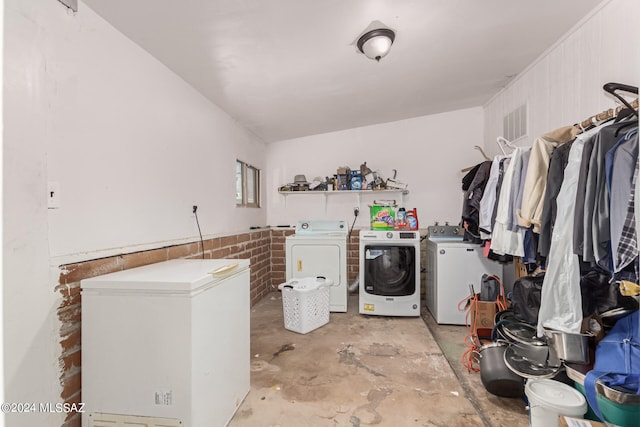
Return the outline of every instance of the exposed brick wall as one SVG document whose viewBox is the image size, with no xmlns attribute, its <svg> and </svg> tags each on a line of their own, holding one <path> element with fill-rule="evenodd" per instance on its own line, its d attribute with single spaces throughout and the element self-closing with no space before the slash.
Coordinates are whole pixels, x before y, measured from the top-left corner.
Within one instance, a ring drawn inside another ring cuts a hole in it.
<svg viewBox="0 0 640 427">
<path fill-rule="evenodd" d="M 294 233 L 294 230 L 276 230 L 272 230 L 271 241 L 271 279 L 272 289 L 276 290 L 278 285 L 286 281 L 286 237 Z M 347 284 L 351 284 L 356 278 L 359 272 L 359 233 L 354 231 L 347 243 Z"/>
<path fill-rule="evenodd" d="M 286 236 L 293 234 L 295 231 L 288 229 L 283 230 L 273 229 L 271 235 L 271 242 L 270 246 L 271 252 L 271 281 L 272 289 L 276 290 L 278 285 L 286 281 Z"/>
<path fill-rule="evenodd" d="M 178 258 L 197 258 L 202 256 L 201 243 L 192 243 L 161 248 L 64 265 L 60 266 L 59 282 L 55 289 L 63 297 L 57 312 L 61 324 L 60 333 L 61 352 L 59 358 L 61 391 L 61 398 L 68 403 L 78 403 L 82 401 L 81 396 L 81 304 L 80 280 L 132 268 Z M 204 257 L 208 259 L 228 258 L 233 259 L 250 259 L 251 270 L 250 277 L 250 295 L 252 307 L 284 280 L 284 236 L 293 232 L 289 230 L 257 230 L 248 233 L 211 239 L 204 241 Z M 69 413 L 62 427 L 79 427 L 81 423 L 80 413 Z M 282 265 L 282 272 L 278 266 L 275 275 L 272 270 L 275 258 L 275 265 Z M 276 243 L 274 252 L 274 241 L 281 243 Z"/>
<path fill-rule="evenodd" d="M 358 277 L 359 271 L 359 234 L 357 231 L 352 233 L 347 243 L 347 277 L 348 281 L 347 284 L 350 285 Z"/>
</svg>

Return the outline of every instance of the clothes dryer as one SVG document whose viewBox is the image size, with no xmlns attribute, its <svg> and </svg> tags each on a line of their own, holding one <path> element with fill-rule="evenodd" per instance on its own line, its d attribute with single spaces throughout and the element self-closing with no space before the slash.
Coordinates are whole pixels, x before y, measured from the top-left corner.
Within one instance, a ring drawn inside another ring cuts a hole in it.
<svg viewBox="0 0 640 427">
<path fill-rule="evenodd" d="M 286 279 L 322 276 L 332 280 L 334 284 L 330 289 L 330 312 L 346 312 L 348 288 L 347 283 L 347 247 L 346 240 L 348 229 L 346 222 L 342 220 L 317 220 L 313 221 L 306 220 L 297 222 L 296 234 L 286 237 Z"/>
</svg>

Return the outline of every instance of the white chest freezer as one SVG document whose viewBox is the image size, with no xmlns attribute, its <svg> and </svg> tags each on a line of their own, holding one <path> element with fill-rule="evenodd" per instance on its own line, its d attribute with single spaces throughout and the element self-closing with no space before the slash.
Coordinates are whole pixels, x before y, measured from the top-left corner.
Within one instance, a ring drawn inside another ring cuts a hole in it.
<svg viewBox="0 0 640 427">
<path fill-rule="evenodd" d="M 182 427 L 203 426 L 213 427 L 226 426 L 250 389 L 250 328 L 249 260 L 197 260 L 178 259 L 82 280 L 82 399 L 85 404 L 82 426 L 103 425 L 110 420 L 128 419 L 135 426 L 137 417 L 153 417 L 159 419 L 173 420 Z"/>
</svg>

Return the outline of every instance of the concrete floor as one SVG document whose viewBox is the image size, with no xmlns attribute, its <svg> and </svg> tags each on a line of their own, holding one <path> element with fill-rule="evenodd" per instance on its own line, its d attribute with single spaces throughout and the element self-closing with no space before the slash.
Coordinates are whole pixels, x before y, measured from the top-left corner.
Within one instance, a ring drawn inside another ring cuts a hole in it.
<svg viewBox="0 0 640 427">
<path fill-rule="evenodd" d="M 486 392 L 476 371 L 470 373 L 462 365 L 461 356 L 465 349 L 463 341 L 467 331 L 464 326 L 441 326 L 436 324 L 427 310 L 423 309 L 422 318 L 365 316 L 358 314 L 357 296 L 349 296 L 349 309 L 347 313 L 331 313 L 329 323 L 306 334 L 300 334 L 284 329 L 281 294 L 275 291 L 253 307 L 251 315 L 251 390 L 228 426 L 234 427 L 253 426 L 275 427 L 334 426 L 454 426 L 523 427 L 529 425 L 525 403 L 520 399 L 499 398 Z"/>
</svg>

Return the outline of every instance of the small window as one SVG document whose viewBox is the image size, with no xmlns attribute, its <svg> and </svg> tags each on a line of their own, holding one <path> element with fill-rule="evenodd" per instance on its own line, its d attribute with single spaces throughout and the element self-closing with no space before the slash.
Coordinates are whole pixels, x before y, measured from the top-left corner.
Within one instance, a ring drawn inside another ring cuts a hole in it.
<svg viewBox="0 0 640 427">
<path fill-rule="evenodd" d="M 260 170 L 244 162 L 237 160 L 236 163 L 236 205 L 246 207 L 260 207 Z"/>
</svg>

